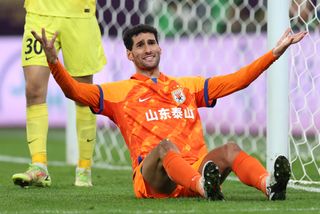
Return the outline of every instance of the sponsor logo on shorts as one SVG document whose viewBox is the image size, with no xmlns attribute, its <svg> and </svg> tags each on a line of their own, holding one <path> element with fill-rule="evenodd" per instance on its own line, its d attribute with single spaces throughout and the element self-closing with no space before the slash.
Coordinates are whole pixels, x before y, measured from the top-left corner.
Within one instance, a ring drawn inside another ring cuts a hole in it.
<svg viewBox="0 0 320 214">
<path fill-rule="evenodd" d="M 25 57 L 25 60 L 28 60 L 34 57 L 35 56 L 30 56 L 32 57 Z"/>
</svg>

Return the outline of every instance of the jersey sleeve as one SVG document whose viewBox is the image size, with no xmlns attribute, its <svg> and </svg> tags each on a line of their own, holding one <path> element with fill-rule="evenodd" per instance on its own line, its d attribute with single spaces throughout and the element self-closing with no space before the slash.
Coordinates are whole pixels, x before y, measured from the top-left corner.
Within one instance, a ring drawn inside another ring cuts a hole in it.
<svg viewBox="0 0 320 214">
<path fill-rule="evenodd" d="M 90 109 L 94 112 L 93 113 L 105 115 L 115 122 L 117 121 L 117 116 L 115 115 L 119 114 L 119 110 L 123 108 L 123 104 L 127 102 L 127 98 L 129 93 L 134 85 L 132 80 L 123 80 L 121 81 L 120 81 L 104 83 L 98 86 L 99 92 L 99 106 L 97 106 Z"/>
<path fill-rule="evenodd" d="M 178 81 L 185 87 L 189 89 L 190 93 L 192 93 L 195 99 L 195 100 L 197 107 L 214 107 L 216 103 L 216 99 L 213 99 L 209 97 L 208 90 L 208 79 L 206 79 L 202 77 L 183 77 L 178 79 Z"/>
<path fill-rule="evenodd" d="M 85 83 L 81 83 L 77 81 L 72 78 L 64 67 L 59 60 L 54 64 L 48 63 L 49 67 L 54 78 L 62 90 L 66 97 L 70 98 L 70 99 L 92 108 L 100 108 L 101 96 L 100 97 L 101 90 L 99 86 L 91 84 Z"/>
<path fill-rule="evenodd" d="M 205 81 L 208 89 L 208 99 L 211 100 L 226 96 L 232 93 L 247 87 L 252 82 L 270 66 L 277 58 L 273 54 L 271 50 L 264 55 L 257 59 L 255 61 L 248 65 L 233 73 L 226 75 L 213 77 Z"/>
</svg>

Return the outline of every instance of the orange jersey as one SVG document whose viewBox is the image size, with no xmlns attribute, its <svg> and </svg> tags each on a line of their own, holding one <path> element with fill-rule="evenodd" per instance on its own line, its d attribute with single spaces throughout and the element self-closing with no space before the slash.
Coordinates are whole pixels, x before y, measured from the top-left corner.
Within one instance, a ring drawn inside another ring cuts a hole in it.
<svg viewBox="0 0 320 214">
<path fill-rule="evenodd" d="M 170 139 L 179 149 L 184 159 L 191 163 L 195 162 L 199 156 L 203 155 L 207 150 L 204 142 L 203 132 L 199 115 L 197 109 L 199 107 L 205 106 L 204 97 L 204 85 L 205 79 L 200 77 L 188 78 L 175 78 L 169 77 L 161 73 L 155 82 L 151 79 L 141 74 L 134 74 L 131 79 L 118 82 L 101 84 L 101 95 L 103 98 L 103 109 L 100 113 L 107 116 L 118 125 L 130 151 L 132 162 L 134 169 L 138 164 L 139 160 L 141 160 L 162 140 L 166 138 Z M 95 113 L 102 109 L 94 108 Z"/>
<path fill-rule="evenodd" d="M 136 73 L 128 80 L 102 84 L 97 86 L 83 83 L 79 83 L 71 78 L 63 67 L 59 62 L 55 64 L 49 64 L 55 79 L 62 89 L 67 97 L 84 104 L 90 106 L 93 112 L 105 115 L 115 122 L 120 129 L 130 152 L 132 163 L 134 169 L 139 163 L 152 149 L 158 145 L 161 140 L 167 138 L 175 144 L 179 149 L 184 159 L 192 164 L 207 152 L 201 123 L 198 111 L 198 107 L 214 107 L 217 98 L 222 97 L 246 87 L 276 60 L 271 51 L 249 65 L 232 74 L 214 77 L 206 79 L 202 77 L 185 77 L 177 78 L 166 76 L 162 72 L 158 78 L 153 80 L 141 74 Z"/>
</svg>

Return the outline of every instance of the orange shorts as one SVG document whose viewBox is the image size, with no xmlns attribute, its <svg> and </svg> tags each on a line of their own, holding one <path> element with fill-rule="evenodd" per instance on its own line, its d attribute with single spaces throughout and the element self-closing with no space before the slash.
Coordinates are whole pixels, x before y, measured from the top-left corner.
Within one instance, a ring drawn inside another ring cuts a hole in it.
<svg viewBox="0 0 320 214">
<path fill-rule="evenodd" d="M 137 198 L 169 198 L 186 197 L 190 197 L 201 196 L 197 193 L 192 191 L 191 190 L 180 185 L 177 185 L 176 189 L 170 194 L 165 194 L 157 193 L 154 191 L 152 189 L 145 181 L 142 174 L 141 170 L 142 164 L 143 166 L 143 160 L 135 169 L 133 175 L 133 180 L 134 192 Z M 192 168 L 198 170 L 205 156 L 204 154 L 202 157 L 198 159 L 195 163 L 192 164 Z"/>
</svg>

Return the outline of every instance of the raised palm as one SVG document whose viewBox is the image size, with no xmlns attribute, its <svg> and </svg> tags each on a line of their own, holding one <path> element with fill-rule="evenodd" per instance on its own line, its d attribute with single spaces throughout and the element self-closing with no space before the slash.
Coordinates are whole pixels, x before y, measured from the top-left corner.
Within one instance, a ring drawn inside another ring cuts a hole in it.
<svg viewBox="0 0 320 214">
<path fill-rule="evenodd" d="M 289 28 L 288 28 L 277 43 L 273 50 L 273 54 L 277 57 L 281 56 L 285 51 L 291 44 L 294 44 L 302 40 L 307 33 L 308 32 L 304 31 L 294 34 L 291 33 L 291 29 Z"/>
<path fill-rule="evenodd" d="M 40 37 L 33 29 L 31 32 L 35 39 L 39 41 L 41 44 L 47 58 L 47 61 L 50 63 L 55 63 L 57 58 L 57 52 L 54 45 L 56 39 L 58 35 L 58 32 L 55 32 L 55 33 L 50 41 L 49 42 L 46 36 L 46 33 L 44 28 L 42 28 L 42 37 Z"/>
</svg>

